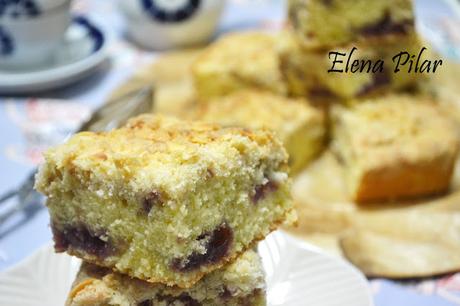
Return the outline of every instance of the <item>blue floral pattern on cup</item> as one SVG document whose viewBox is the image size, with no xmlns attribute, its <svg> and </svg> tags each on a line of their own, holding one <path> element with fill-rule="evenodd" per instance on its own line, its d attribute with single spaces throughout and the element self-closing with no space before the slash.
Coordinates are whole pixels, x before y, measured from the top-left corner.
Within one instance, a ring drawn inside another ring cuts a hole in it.
<svg viewBox="0 0 460 306">
<path fill-rule="evenodd" d="M 154 0 L 140 0 L 143 8 L 151 17 L 153 20 L 164 23 L 172 23 L 185 21 L 195 14 L 199 9 L 201 4 L 201 0 L 187 0 L 184 4 L 173 9 L 167 9 L 163 7 L 158 1 Z"/>
<path fill-rule="evenodd" d="M 27 17 L 32 17 L 40 15 L 40 10 L 35 1 L 31 0 L 0 0 L 0 17 L 4 17 L 6 16 L 14 18 Z"/>
<path fill-rule="evenodd" d="M 95 52 L 101 49 L 105 41 L 105 38 L 103 33 L 85 17 L 83 16 L 76 16 L 72 19 L 74 23 L 78 24 L 87 30 L 88 35 L 91 39 L 93 42 L 93 48 L 92 52 Z"/>
<path fill-rule="evenodd" d="M 14 50 L 14 43 L 13 39 L 9 33 L 1 26 L 0 27 L 0 56 L 8 56 L 12 54 Z"/>
</svg>

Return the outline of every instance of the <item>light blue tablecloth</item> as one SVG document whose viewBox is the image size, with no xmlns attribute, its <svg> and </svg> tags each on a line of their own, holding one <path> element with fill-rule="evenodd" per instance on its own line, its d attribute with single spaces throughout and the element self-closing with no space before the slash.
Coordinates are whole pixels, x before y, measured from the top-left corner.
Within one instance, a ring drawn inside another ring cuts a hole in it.
<svg viewBox="0 0 460 306">
<path fill-rule="evenodd" d="M 42 146 L 64 136 L 93 108 L 103 102 L 111 90 L 131 75 L 134 69 L 154 59 L 157 54 L 136 49 L 123 39 L 123 21 L 111 1 L 105 0 L 77 0 L 76 10 L 89 16 L 106 30 L 111 39 L 110 43 L 111 69 L 99 73 L 70 87 L 42 95 L 40 99 L 18 98 L 11 99 L 4 97 L 0 99 L 0 193 L 15 187 L 27 176 L 39 159 L 38 152 Z M 409 305 L 426 306 L 437 305 L 441 306 L 460 305 L 460 274 L 440 279 L 402 284 L 384 280 L 372 280 L 371 286 L 375 294 L 375 302 L 377 306 L 405 306 Z M 4 270 L 26 257 L 51 239 L 48 214 L 45 209 L 41 209 L 30 218 L 20 214 L 0 228 L 0 234 L 12 226 L 11 231 L 0 236 L 0 270 Z M 265 26 L 271 23 L 280 23 L 284 16 L 284 1 L 233 0 L 229 2 L 219 32 Z M 454 11 L 441 5 L 442 1 L 418 0 L 418 15 L 431 26 L 439 22 L 438 16 L 452 16 Z M 439 47 L 450 56 L 456 57 L 455 49 L 443 44 L 444 40 L 437 39 Z M 57 103 L 45 100 L 42 98 L 54 98 L 68 100 Z M 430 32 L 428 38 L 438 37 L 436 33 Z M 11 202 L 6 205 L 15 204 Z"/>
</svg>

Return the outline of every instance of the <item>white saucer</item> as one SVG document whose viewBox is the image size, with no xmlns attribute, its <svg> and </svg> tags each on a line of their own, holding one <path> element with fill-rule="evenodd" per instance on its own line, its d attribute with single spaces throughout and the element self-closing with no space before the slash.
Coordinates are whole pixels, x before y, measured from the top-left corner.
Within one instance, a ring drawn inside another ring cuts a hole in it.
<svg viewBox="0 0 460 306">
<path fill-rule="evenodd" d="M 23 94 L 52 89 L 66 85 L 81 79 L 89 74 L 94 69 L 106 59 L 107 55 L 106 48 L 107 44 L 106 37 L 100 29 L 84 17 L 74 17 L 72 24 L 68 30 L 61 46 L 55 53 L 49 61 L 43 64 L 43 68 L 34 68 L 34 70 L 18 70 L 0 71 L 0 94 Z"/>
<path fill-rule="evenodd" d="M 262 257 L 266 274 L 268 306 L 372 306 L 372 299 L 368 284 L 365 278 L 359 271 L 343 260 L 326 255 L 316 248 L 302 243 L 281 232 L 275 232 L 259 244 L 259 252 Z M 18 265 L 0 274 L 0 305 L 17 306 L 62 306 L 65 300 L 81 261 L 64 254 L 55 254 L 51 245 L 48 245 Z"/>
</svg>

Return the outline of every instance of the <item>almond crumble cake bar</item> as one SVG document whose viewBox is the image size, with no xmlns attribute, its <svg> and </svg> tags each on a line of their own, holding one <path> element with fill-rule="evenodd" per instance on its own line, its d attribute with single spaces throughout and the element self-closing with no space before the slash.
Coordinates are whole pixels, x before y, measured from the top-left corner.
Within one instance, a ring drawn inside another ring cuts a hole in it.
<svg viewBox="0 0 460 306">
<path fill-rule="evenodd" d="M 199 120 L 218 123 L 224 126 L 237 126 L 255 129 L 264 127 L 273 130 L 282 141 L 289 155 L 289 163 L 292 173 L 296 173 L 317 156 L 324 146 L 326 133 L 325 120 L 323 111 L 310 105 L 307 100 L 290 98 L 279 96 L 272 93 L 254 90 L 246 90 L 224 97 L 212 99 L 209 103 L 204 103 L 198 107 L 195 117 Z"/>
<path fill-rule="evenodd" d="M 402 95 L 391 95 L 385 97 L 370 99 L 359 103 L 348 109 L 338 106 L 333 111 L 334 137 L 333 148 L 344 167 L 348 189 L 352 198 L 359 202 L 375 201 L 408 198 L 441 193 L 448 190 L 459 146 L 459 139 L 455 126 L 446 113 L 441 108 L 428 98 Z"/>
<path fill-rule="evenodd" d="M 402 70 L 394 74 L 394 65 L 392 58 L 403 50 L 413 54 L 418 54 L 423 46 L 417 36 L 412 36 L 398 42 L 383 44 L 377 48 L 364 42 L 333 48 L 329 50 L 308 50 L 302 47 L 290 33 L 284 32 L 281 39 L 279 48 L 281 68 L 287 84 L 289 94 L 295 96 L 306 96 L 314 100 L 325 98 L 344 100 L 367 97 L 389 92 L 400 91 L 416 91 L 426 84 L 427 78 L 425 74 L 415 73 L 408 73 Z M 361 64 L 364 61 L 371 61 L 371 65 L 365 63 L 363 70 L 352 74 L 351 69 L 346 72 L 346 63 L 353 47 L 357 48 L 352 54 L 349 69 L 355 59 Z M 329 57 L 329 51 L 343 53 L 347 56 L 339 56 L 336 60 L 342 60 L 342 63 L 335 63 L 334 70 L 343 70 L 343 72 L 328 72 L 332 67 L 334 56 Z M 384 60 L 383 72 L 372 72 L 372 68 L 378 60 Z M 427 59 L 430 55 L 425 53 L 421 59 Z M 368 67 L 372 67 L 368 74 Z"/>
<path fill-rule="evenodd" d="M 74 135 L 64 144 L 51 149 L 44 154 L 45 161 L 36 178 L 36 188 L 48 197 L 47 202 L 57 252 L 67 252 L 91 263 L 112 268 L 118 272 L 149 281 L 186 288 L 191 286 L 206 274 L 230 262 L 284 222 L 296 220 L 290 195 L 290 183 L 287 172 L 287 154 L 280 141 L 268 130 L 251 131 L 238 128 L 223 128 L 217 125 L 183 121 L 168 117 L 149 115 L 143 115 L 129 121 L 125 127 L 104 133 L 85 132 Z"/>
<path fill-rule="evenodd" d="M 266 306 L 265 289 L 265 277 L 260 257 L 256 252 L 249 250 L 243 254 L 231 264 L 204 276 L 199 282 L 189 289 L 183 289 L 176 287 L 170 287 L 160 284 L 154 284 L 113 272 L 109 269 L 100 267 L 89 263 L 83 263 L 70 292 L 66 304 L 68 306 L 166 306 L 171 305 L 202 306 Z"/>
<path fill-rule="evenodd" d="M 244 32 L 227 35 L 208 47 L 199 57 L 192 66 L 192 72 L 198 97 L 205 100 L 213 97 L 226 95 L 238 90 L 252 88 L 269 90 L 279 94 L 286 94 L 286 87 L 280 71 L 278 54 L 277 49 L 277 36 L 261 32 Z"/>
<path fill-rule="evenodd" d="M 392 0 L 388 1 L 376 0 L 289 0 L 288 4 L 289 20 L 301 44 L 310 49 L 327 49 L 328 47 L 366 40 L 382 40 L 391 41 L 395 39 L 404 39 L 405 35 L 415 33 L 415 22 L 413 0 Z"/>
</svg>

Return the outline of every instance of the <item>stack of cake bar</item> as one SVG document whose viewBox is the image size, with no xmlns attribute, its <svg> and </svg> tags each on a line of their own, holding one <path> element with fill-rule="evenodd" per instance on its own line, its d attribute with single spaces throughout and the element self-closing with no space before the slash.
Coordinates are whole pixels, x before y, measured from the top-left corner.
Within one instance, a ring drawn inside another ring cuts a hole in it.
<svg viewBox="0 0 460 306">
<path fill-rule="evenodd" d="M 72 137 L 64 144 L 49 150 L 37 176 L 36 188 L 47 196 L 47 204 L 51 217 L 51 226 L 57 252 L 66 252 L 82 259 L 83 263 L 68 297 L 67 305 L 118 305 L 122 306 L 153 305 L 265 305 L 265 279 L 260 257 L 254 249 L 257 243 L 282 224 L 295 222 L 296 217 L 290 197 L 290 185 L 287 172 L 287 154 L 281 143 L 271 131 L 224 127 L 212 124 L 184 121 L 162 116 L 145 115 L 131 119 L 123 128 L 103 133 L 82 132 Z"/>
<path fill-rule="evenodd" d="M 423 47 L 415 29 L 413 0 L 289 0 L 289 28 L 278 33 L 253 32 L 234 33 L 221 38 L 205 49 L 190 66 L 199 107 L 196 118 L 229 126 L 267 127 L 278 133 L 288 152 L 293 175 L 301 172 L 327 145 L 328 137 L 333 152 L 342 166 L 350 200 L 358 203 L 387 201 L 416 198 L 448 192 L 459 147 L 457 131 L 439 100 L 433 95 L 427 74 L 409 72 L 410 60 L 396 72 L 393 57 L 403 52 L 415 56 L 414 65 Z M 425 61 L 430 55 L 426 51 L 418 61 Z M 329 72 L 329 70 L 343 70 L 343 72 Z M 383 69 L 378 66 L 384 62 Z"/>
<path fill-rule="evenodd" d="M 416 59 L 422 50 L 422 44 L 415 30 L 414 11 L 412 0 L 394 0 L 390 1 L 372 0 L 289 0 L 289 19 L 292 30 L 285 38 L 285 46 L 281 53 L 282 70 L 287 80 L 288 91 L 293 95 L 310 97 L 316 99 L 339 99 L 346 100 L 366 97 L 393 91 L 417 90 L 425 80 L 424 74 L 414 72 L 414 66 L 409 74 L 410 57 L 414 55 Z M 394 73 L 398 57 L 392 59 L 402 52 L 408 52 L 400 56 L 399 73 Z M 425 58 L 429 55 L 424 52 L 421 58 Z"/>
<path fill-rule="evenodd" d="M 303 97 L 289 97 L 285 80 L 281 70 L 279 51 L 281 42 L 285 42 L 284 33 L 273 35 L 268 33 L 252 31 L 229 33 L 207 47 L 196 59 L 191 65 L 190 69 L 197 98 L 197 102 L 195 106 L 198 110 L 193 113 L 191 119 L 221 124 L 225 126 L 237 126 L 251 128 L 268 128 L 274 131 L 281 139 L 289 155 L 289 164 L 292 175 L 297 174 L 319 155 L 326 143 L 327 125 L 327 115 L 323 107 L 311 103 L 310 99 Z"/>
<path fill-rule="evenodd" d="M 414 5 L 412 0 L 394 0 L 390 1 L 370 0 L 289 0 L 289 19 L 291 26 L 281 45 L 280 62 L 290 94 L 334 102 L 331 108 L 332 143 L 331 147 L 344 170 L 346 184 L 351 199 L 356 202 L 374 202 L 421 197 L 448 192 L 459 146 L 458 135 L 449 117 L 436 100 L 426 94 L 423 87 L 427 85 L 425 75 L 414 71 L 410 61 L 424 61 L 428 55 L 423 53 L 424 49 L 416 32 L 414 18 Z M 383 65 L 383 69 L 379 69 L 379 60 Z"/>
</svg>

